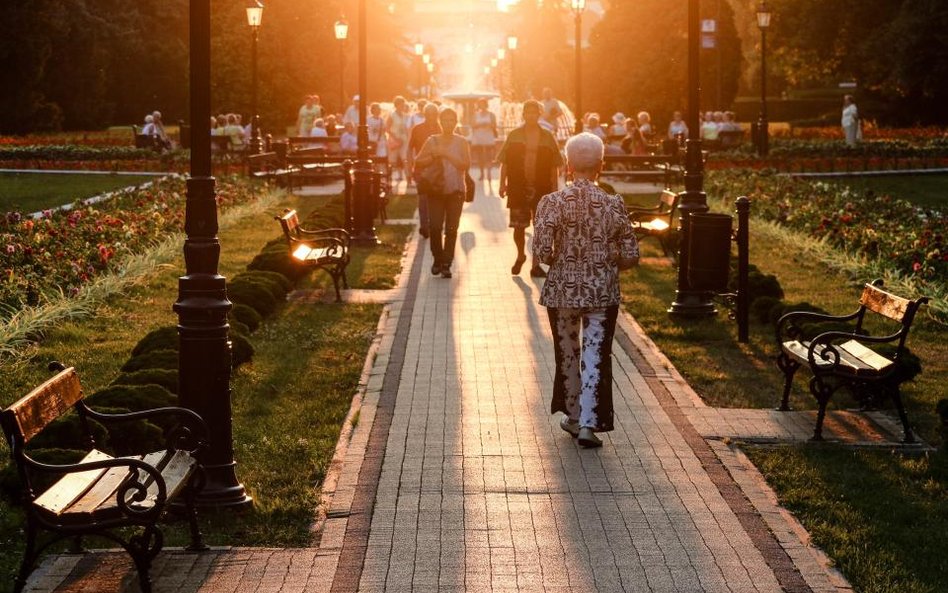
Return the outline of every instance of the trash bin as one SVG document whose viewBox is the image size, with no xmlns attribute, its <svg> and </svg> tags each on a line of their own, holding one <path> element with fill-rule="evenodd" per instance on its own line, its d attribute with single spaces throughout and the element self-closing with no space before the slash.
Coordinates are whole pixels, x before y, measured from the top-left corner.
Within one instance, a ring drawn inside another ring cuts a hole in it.
<svg viewBox="0 0 948 593">
<path fill-rule="evenodd" d="M 690 289 L 699 291 L 718 292 L 727 292 L 733 219 L 730 215 L 713 213 L 692 213 L 689 218 L 690 224 L 687 275 Z"/>
</svg>

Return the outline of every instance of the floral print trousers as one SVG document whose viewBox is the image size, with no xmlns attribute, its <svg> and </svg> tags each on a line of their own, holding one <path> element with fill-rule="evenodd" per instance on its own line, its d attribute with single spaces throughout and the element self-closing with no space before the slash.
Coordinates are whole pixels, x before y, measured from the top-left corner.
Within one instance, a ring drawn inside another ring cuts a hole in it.
<svg viewBox="0 0 948 593">
<path fill-rule="evenodd" d="M 598 432 L 612 431 L 614 418 L 612 395 L 612 345 L 618 313 L 618 305 L 612 307 L 575 309 L 565 308 L 547 308 L 553 337 L 555 364 L 554 384 L 551 413 L 562 412 L 578 422 L 581 427 L 588 427 Z"/>
</svg>

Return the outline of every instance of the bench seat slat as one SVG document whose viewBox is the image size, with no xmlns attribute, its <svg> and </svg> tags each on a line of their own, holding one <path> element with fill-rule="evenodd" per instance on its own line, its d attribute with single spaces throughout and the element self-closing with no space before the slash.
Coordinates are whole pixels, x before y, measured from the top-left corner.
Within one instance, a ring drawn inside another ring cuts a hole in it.
<svg viewBox="0 0 948 593">
<path fill-rule="evenodd" d="M 55 516 L 59 516 L 71 505 L 88 491 L 108 469 L 104 468 L 67 474 L 58 480 L 40 496 L 33 501 L 34 505 L 46 513 Z M 111 459 L 112 457 L 101 451 L 93 449 L 79 463 Z"/>
<path fill-rule="evenodd" d="M 871 350 L 855 340 L 851 340 L 836 346 L 840 356 L 838 370 L 857 376 L 869 376 L 882 374 L 894 363 L 888 359 Z M 809 365 L 808 353 L 811 342 L 794 340 L 785 342 L 782 345 L 784 352 L 801 364 Z M 817 356 L 815 365 L 819 368 L 829 368 L 833 366 L 832 360 L 824 360 Z"/>
<path fill-rule="evenodd" d="M 111 498 L 115 496 L 116 490 L 129 472 L 127 467 L 116 467 L 110 469 L 79 499 L 69 507 L 68 514 L 76 518 L 87 517 L 102 506 Z M 132 456 L 133 459 L 141 459 L 143 456 Z"/>
</svg>

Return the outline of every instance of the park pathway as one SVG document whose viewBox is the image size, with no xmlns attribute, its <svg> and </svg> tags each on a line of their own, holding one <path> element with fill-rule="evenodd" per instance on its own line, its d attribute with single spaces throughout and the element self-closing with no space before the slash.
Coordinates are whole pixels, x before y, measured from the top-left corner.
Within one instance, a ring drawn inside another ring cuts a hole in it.
<svg viewBox="0 0 948 593">
<path fill-rule="evenodd" d="M 807 544 L 807 534 L 778 505 L 758 474 L 737 449 L 698 431 L 692 421 L 702 404 L 629 316 L 620 316 L 614 363 L 616 430 L 603 436 L 604 446 L 597 450 L 581 450 L 548 412 L 554 362 L 545 310 L 537 304 L 542 279 L 509 275 L 514 253 L 503 201 L 482 189 L 463 215 L 453 280 L 431 276 L 427 241 L 410 243 L 402 285 L 382 319 L 375 357 L 367 364 L 357 422 L 328 485 L 332 495 L 317 548 L 286 550 L 252 548 L 217 549 L 202 556 L 169 549 L 155 561 L 155 592 L 364 592 L 451 591 L 492 592 L 821 593 L 849 591 L 845 581 L 826 567 L 822 555 Z M 33 582 L 35 592 L 59 582 L 59 591 L 85 591 L 82 574 L 113 583 L 107 590 L 135 590 L 134 575 L 119 553 L 111 573 L 101 560 L 70 560 L 68 555 L 48 560 Z M 82 565 L 95 562 L 96 570 L 84 570 Z"/>
</svg>

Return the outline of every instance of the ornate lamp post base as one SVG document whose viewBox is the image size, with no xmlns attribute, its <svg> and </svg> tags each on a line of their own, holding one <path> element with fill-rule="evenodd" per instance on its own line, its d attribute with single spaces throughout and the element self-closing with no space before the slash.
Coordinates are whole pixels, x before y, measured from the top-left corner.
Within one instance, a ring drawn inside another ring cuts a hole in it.
<svg viewBox="0 0 948 593">
<path fill-rule="evenodd" d="M 356 163 L 353 169 L 353 229 L 352 242 L 359 245 L 377 245 L 381 243 L 376 233 L 374 222 L 378 207 L 377 200 L 379 188 L 375 186 L 379 181 L 379 175 L 373 168 L 369 161 L 360 159 Z"/>
</svg>

